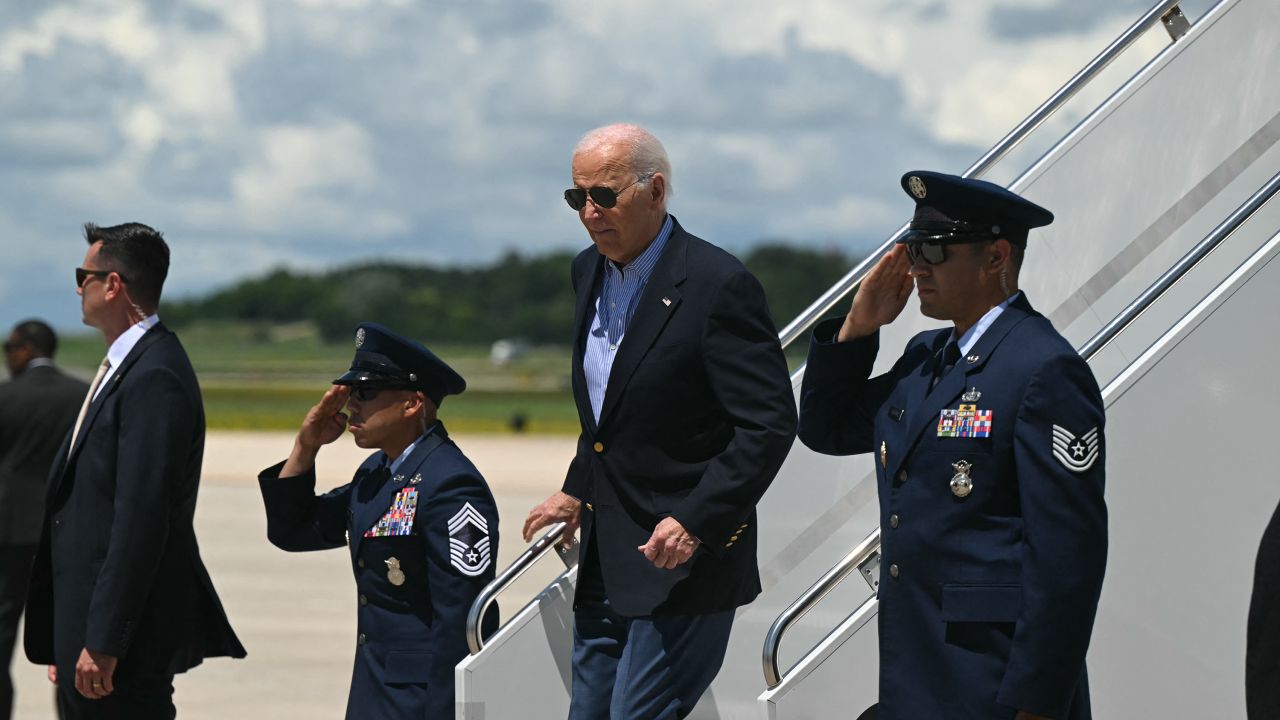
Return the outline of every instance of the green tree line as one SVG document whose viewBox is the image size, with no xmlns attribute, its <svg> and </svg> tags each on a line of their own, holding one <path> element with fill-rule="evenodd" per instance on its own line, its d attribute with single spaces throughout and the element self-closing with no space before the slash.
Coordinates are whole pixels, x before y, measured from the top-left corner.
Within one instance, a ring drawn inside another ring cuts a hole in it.
<svg viewBox="0 0 1280 720">
<path fill-rule="evenodd" d="M 163 310 L 166 323 L 178 328 L 202 320 L 235 320 L 283 323 L 306 321 L 314 323 L 326 341 L 346 340 L 357 323 L 371 319 L 428 342 L 488 343 L 501 338 L 523 338 L 535 343 L 568 344 L 575 299 L 569 277 L 572 254 L 561 251 L 528 258 L 512 252 L 490 265 L 474 267 L 447 267 L 375 260 L 315 274 L 277 269 L 198 298 L 166 302 Z M 855 264 L 859 258 L 836 251 L 821 251 L 768 241 L 739 257 L 764 285 L 775 324 L 785 325 Z"/>
</svg>

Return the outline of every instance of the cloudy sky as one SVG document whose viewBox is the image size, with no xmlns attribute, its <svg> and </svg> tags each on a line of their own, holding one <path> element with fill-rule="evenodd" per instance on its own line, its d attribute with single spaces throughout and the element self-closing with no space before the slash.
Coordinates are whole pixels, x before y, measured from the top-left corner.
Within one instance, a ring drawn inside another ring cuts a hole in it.
<svg viewBox="0 0 1280 720">
<path fill-rule="evenodd" d="M 35 314 L 67 329 L 79 326 L 71 270 L 83 258 L 80 224 L 143 221 L 165 231 L 174 252 L 167 296 L 197 294 L 273 267 L 322 268 L 369 256 L 449 263 L 488 262 L 511 248 L 530 253 L 585 246 L 586 237 L 559 195 L 567 185 L 570 148 L 585 130 L 617 120 L 642 123 L 663 139 L 674 162 L 672 211 L 696 234 L 738 251 L 764 239 L 859 250 L 875 246 L 909 215 L 910 204 L 895 184 L 902 171 L 918 167 L 960 172 L 1133 21 L 1151 0 L 664 0 L 539 2 L 524 0 L 98 0 L 24 2 L 0 4 L 0 289 L 1 325 Z M 1088 109 L 1072 107 L 1046 128 L 1045 144 Z M 994 177 L 1008 182 L 1017 168 L 1010 164 Z M 1141 57 L 1119 64 L 1117 73 L 1132 70 Z"/>
</svg>

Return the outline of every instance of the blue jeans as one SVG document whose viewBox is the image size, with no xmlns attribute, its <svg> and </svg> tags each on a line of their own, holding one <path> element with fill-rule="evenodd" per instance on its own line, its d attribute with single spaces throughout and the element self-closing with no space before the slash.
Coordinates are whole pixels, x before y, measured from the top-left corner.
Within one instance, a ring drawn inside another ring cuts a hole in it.
<svg viewBox="0 0 1280 720">
<path fill-rule="evenodd" d="M 597 556 L 587 558 L 580 576 L 574 625 L 573 678 L 569 720 L 672 720 L 689 715 L 720 669 L 726 651 L 735 611 L 702 615 L 667 615 L 627 618 L 613 612 L 601 582 Z"/>
</svg>

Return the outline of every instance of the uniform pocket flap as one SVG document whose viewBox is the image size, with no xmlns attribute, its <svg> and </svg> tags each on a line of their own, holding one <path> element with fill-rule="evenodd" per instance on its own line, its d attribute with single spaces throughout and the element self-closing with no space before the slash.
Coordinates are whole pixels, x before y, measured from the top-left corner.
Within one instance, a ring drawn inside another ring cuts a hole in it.
<svg viewBox="0 0 1280 720">
<path fill-rule="evenodd" d="M 973 585 L 949 584 L 943 586 L 941 608 L 942 620 L 948 622 L 1013 622 L 1017 620 L 1021 604 L 1021 588 L 1017 585 Z"/>
<path fill-rule="evenodd" d="M 384 674 L 384 681 L 388 683 L 424 683 L 428 682 L 432 664 L 432 653 L 425 651 L 391 651 L 386 655 Z"/>
</svg>

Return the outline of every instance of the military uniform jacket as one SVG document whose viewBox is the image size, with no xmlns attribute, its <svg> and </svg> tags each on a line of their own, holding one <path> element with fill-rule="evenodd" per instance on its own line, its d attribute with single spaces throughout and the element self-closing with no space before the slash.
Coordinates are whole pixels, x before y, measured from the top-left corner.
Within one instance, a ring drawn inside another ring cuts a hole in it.
<svg viewBox="0 0 1280 720">
<path fill-rule="evenodd" d="M 732 255 L 684 231 L 677 222 L 638 302 L 611 369 L 598 424 L 593 415 L 583 367 L 585 339 L 594 318 L 604 259 L 594 247 L 582 251 L 573 262 L 573 280 L 577 298 L 572 383 L 583 430 L 562 491 L 583 501 L 582 536 L 586 544 L 595 538 L 605 588 L 613 611 L 628 617 L 668 614 L 702 614 L 729 610 L 752 601 L 760 591 L 756 554 L 756 504 L 771 483 L 795 440 L 796 407 L 788 372 L 762 287 L 753 275 Z M 657 568 L 636 549 L 648 541 L 656 524 L 670 515 L 702 542 L 689 561 L 672 569 Z"/>
<path fill-rule="evenodd" d="M 437 423 L 389 478 L 386 454 L 377 451 L 359 467 L 352 482 L 317 497 L 314 473 L 280 478 L 283 463 L 264 470 L 258 478 L 267 513 L 269 540 L 286 551 L 309 551 L 349 546 L 358 595 L 358 630 L 356 654 L 346 716 L 348 720 L 439 719 L 454 717 L 454 666 L 468 653 L 465 630 L 467 612 L 480 590 L 493 579 L 498 547 L 498 517 L 493 497 L 481 474 L 448 437 L 443 424 Z M 496 612 L 491 612 L 484 623 L 489 630 L 496 626 Z"/>
<path fill-rule="evenodd" d="M 51 472 L 41 540 L 33 567 L 26 610 L 25 647 L 28 658 L 36 664 L 57 664 L 59 686 L 73 688 L 75 664 L 83 647 L 120 658 L 116 676 L 178 674 L 214 656 L 245 657 L 245 652 L 230 625 L 199 553 L 193 522 L 204 451 L 205 422 L 198 382 L 181 342 L 161 323 L 142 336 L 88 408 L 72 451 L 68 457 L 69 436 L 59 449 Z"/>
<path fill-rule="evenodd" d="M 879 594 L 881 720 L 1012 718 L 1019 709 L 1061 720 L 1090 718 L 1085 659 L 1104 572 L 1107 542 L 1104 484 L 1104 413 L 1099 389 L 1085 361 L 1021 295 L 1005 309 L 966 356 L 930 390 L 934 370 L 951 329 L 917 334 L 888 373 L 869 379 L 878 349 L 878 334 L 844 343 L 834 343 L 841 320 L 825 321 L 815 329 L 801 396 L 800 439 L 810 448 L 829 455 L 874 452 L 881 508 L 882 558 Z M 951 489 L 957 474 L 971 480 L 971 493 L 961 498 Z"/>
</svg>

